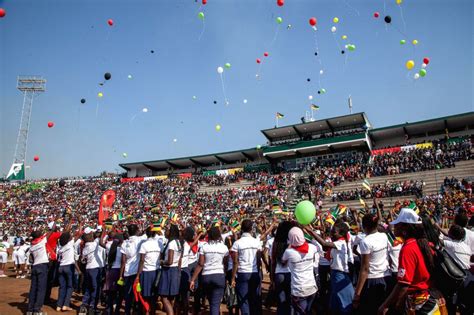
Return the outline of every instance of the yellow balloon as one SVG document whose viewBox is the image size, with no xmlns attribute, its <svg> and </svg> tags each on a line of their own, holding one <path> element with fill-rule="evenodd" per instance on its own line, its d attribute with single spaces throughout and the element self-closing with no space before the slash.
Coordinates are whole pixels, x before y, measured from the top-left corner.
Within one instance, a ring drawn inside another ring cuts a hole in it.
<svg viewBox="0 0 474 315">
<path fill-rule="evenodd" d="M 396 0 L 396 2 L 399 6 L 403 1 L 401 0 Z"/>
<path fill-rule="evenodd" d="M 339 21 L 338 17 L 334 17 L 333 20 L 334 23 L 338 23 Z"/>
<path fill-rule="evenodd" d="M 99 92 L 98 95 L 99 98 L 102 98 L 103 97 L 103 93 Z"/>
<path fill-rule="evenodd" d="M 215 127 L 216 131 L 220 131 L 221 129 L 221 125 L 217 124 Z"/>
<path fill-rule="evenodd" d="M 346 35 L 342 35 L 342 39 L 345 40 L 347 39 L 347 36 Z"/>
<path fill-rule="evenodd" d="M 417 45 L 418 43 L 418 42 L 415 38 L 412 42 L 413 45 Z"/>
<path fill-rule="evenodd" d="M 410 70 L 415 66 L 415 62 L 412 60 L 408 60 L 406 63 L 406 67 L 409 71 Z"/>
</svg>

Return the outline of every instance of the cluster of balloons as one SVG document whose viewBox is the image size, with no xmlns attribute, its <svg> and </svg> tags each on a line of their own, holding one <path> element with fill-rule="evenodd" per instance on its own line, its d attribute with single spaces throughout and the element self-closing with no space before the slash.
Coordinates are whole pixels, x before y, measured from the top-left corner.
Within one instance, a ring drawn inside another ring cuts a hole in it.
<svg viewBox="0 0 474 315">
<path fill-rule="evenodd" d="M 1 18 L 5 17 L 6 13 L 6 10 L 4 8 L 0 8 L 0 18 Z"/>
<path fill-rule="evenodd" d="M 316 215 L 316 209 L 314 205 L 311 201 L 307 200 L 305 200 L 298 203 L 295 209 L 295 215 L 298 223 L 305 225 L 311 224 L 315 219 Z"/>
<path fill-rule="evenodd" d="M 421 77 L 425 77 L 427 73 L 426 68 L 430 61 L 431 60 L 427 57 L 424 57 L 423 60 L 423 64 L 422 62 L 421 69 L 418 71 L 419 72 L 414 74 L 414 78 L 415 80 L 420 78 Z"/>
</svg>

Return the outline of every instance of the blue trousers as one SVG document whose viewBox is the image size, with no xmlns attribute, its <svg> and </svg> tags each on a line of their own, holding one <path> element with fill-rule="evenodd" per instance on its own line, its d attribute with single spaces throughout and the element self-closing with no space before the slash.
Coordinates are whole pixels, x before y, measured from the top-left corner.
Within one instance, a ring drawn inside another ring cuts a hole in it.
<svg viewBox="0 0 474 315">
<path fill-rule="evenodd" d="M 91 269 L 86 269 L 84 281 L 85 292 L 82 301 L 82 305 L 95 309 L 97 305 L 97 299 L 99 290 L 100 274 L 100 268 L 95 268 Z"/>
<path fill-rule="evenodd" d="M 236 281 L 236 291 L 238 299 L 241 315 L 260 315 L 262 312 L 262 305 L 260 292 L 261 280 L 259 273 L 255 272 L 256 273 L 238 273 Z"/>
<path fill-rule="evenodd" d="M 42 263 L 44 264 L 33 265 L 31 273 L 31 283 L 29 295 L 28 312 L 40 312 L 43 305 L 47 286 L 48 274 L 48 263 Z"/>
<path fill-rule="evenodd" d="M 135 280 L 136 276 L 137 275 L 133 275 L 125 277 L 124 278 L 124 290 L 123 295 L 125 299 L 125 313 L 126 315 L 130 315 L 131 313 L 132 305 L 134 297 L 133 288 L 133 284 Z"/>
<path fill-rule="evenodd" d="M 59 266 L 58 270 L 59 276 L 59 291 L 58 298 L 57 307 L 61 307 L 65 306 L 69 307 L 73 289 L 74 264 L 69 264 L 71 265 Z"/>
<path fill-rule="evenodd" d="M 312 295 L 304 297 L 300 297 L 292 296 L 292 302 L 293 308 L 295 311 L 294 315 L 310 315 L 312 314 L 312 310 L 311 310 L 313 302 L 314 299 L 316 294 L 312 294 Z"/>
<path fill-rule="evenodd" d="M 225 276 L 222 272 L 222 274 L 202 275 L 202 286 L 207 297 L 210 305 L 210 315 L 220 315 L 220 305 L 224 294 L 225 286 Z"/>
<path fill-rule="evenodd" d="M 277 315 L 284 315 L 291 314 L 291 273 L 279 273 L 275 274 L 275 288 L 277 296 L 278 301 L 277 308 Z"/>
</svg>

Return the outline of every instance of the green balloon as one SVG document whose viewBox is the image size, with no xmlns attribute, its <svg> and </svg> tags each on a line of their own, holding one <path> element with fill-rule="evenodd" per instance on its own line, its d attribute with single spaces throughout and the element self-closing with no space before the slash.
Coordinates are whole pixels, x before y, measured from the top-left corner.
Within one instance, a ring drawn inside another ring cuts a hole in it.
<svg viewBox="0 0 474 315">
<path fill-rule="evenodd" d="M 400 44 L 403 45 L 406 43 L 406 40 L 402 39 L 401 41 L 400 39 Z"/>
<path fill-rule="evenodd" d="M 195 96 L 193 96 L 192 99 L 195 100 L 198 98 Z"/>
<path fill-rule="evenodd" d="M 204 13 L 203 12 L 199 12 L 198 15 L 198 16 L 200 20 L 204 20 Z"/>
<path fill-rule="evenodd" d="M 425 69 L 420 69 L 419 74 L 421 77 L 425 77 L 425 76 L 427 73 Z"/>
<path fill-rule="evenodd" d="M 313 203 L 307 200 L 305 200 L 298 203 L 295 210 L 295 215 L 299 224 L 305 225 L 309 224 L 315 219 L 316 211 L 315 207 Z"/>
<path fill-rule="evenodd" d="M 225 66 L 225 68 L 230 69 L 231 68 L 231 64 L 230 63 L 226 63 Z"/>
<path fill-rule="evenodd" d="M 276 17 L 278 18 L 276 20 L 278 24 L 281 24 L 283 21 L 284 20 L 280 17 Z"/>
<path fill-rule="evenodd" d="M 350 51 L 354 51 L 355 49 L 355 45 L 351 45 L 353 44 L 349 45 L 348 46 L 348 50 Z"/>
<path fill-rule="evenodd" d="M 326 91 L 323 87 L 321 90 L 322 94 L 326 93 Z"/>
</svg>

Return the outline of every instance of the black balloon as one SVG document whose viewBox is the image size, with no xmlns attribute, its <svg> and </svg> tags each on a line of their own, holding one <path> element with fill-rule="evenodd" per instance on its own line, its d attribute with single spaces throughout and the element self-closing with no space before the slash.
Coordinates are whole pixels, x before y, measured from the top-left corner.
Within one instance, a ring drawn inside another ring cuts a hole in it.
<svg viewBox="0 0 474 315">
<path fill-rule="evenodd" d="M 314 55 L 317 56 L 318 54 L 318 52 L 315 52 Z"/>
<path fill-rule="evenodd" d="M 154 52 L 154 50 L 151 50 L 152 55 Z"/>
<path fill-rule="evenodd" d="M 316 92 L 319 94 L 321 94 L 321 91 Z"/>
<path fill-rule="evenodd" d="M 307 82 L 310 82 L 312 80 L 309 78 L 307 78 Z"/>
<path fill-rule="evenodd" d="M 81 99 L 81 103 L 83 104 L 87 102 L 86 101 L 85 99 Z"/>
<path fill-rule="evenodd" d="M 342 49 L 341 54 L 344 54 L 346 52 L 343 50 Z"/>
<path fill-rule="evenodd" d="M 392 16 L 387 15 L 386 17 L 385 15 L 384 21 L 387 23 L 391 23 L 392 18 L 390 17 Z"/>
<path fill-rule="evenodd" d="M 215 104 L 217 104 L 217 101 L 212 102 Z"/>
<path fill-rule="evenodd" d="M 111 78 L 111 74 L 109 73 L 105 73 L 104 76 L 105 80 L 110 80 Z"/>
</svg>

